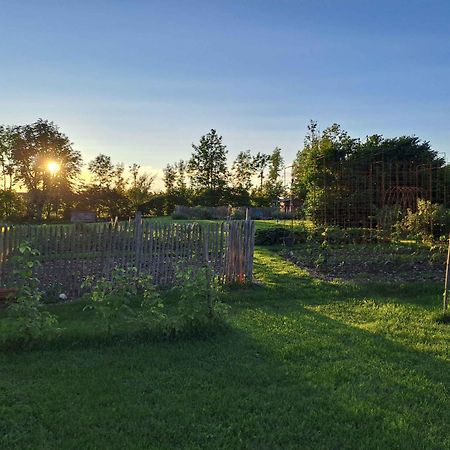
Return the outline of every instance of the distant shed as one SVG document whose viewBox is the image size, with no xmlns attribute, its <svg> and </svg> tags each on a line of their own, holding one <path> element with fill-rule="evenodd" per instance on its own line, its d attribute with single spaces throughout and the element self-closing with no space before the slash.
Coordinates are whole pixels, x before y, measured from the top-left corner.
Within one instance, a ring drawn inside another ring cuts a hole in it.
<svg viewBox="0 0 450 450">
<path fill-rule="evenodd" d="M 70 221 L 73 223 L 81 223 L 96 222 L 97 218 L 96 216 L 96 212 L 92 211 L 88 211 L 72 210 L 70 213 Z"/>
</svg>

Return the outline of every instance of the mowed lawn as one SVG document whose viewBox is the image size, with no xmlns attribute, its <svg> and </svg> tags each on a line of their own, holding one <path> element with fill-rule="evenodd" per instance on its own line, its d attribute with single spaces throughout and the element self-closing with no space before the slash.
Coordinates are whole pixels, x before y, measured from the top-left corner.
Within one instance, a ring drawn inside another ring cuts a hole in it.
<svg viewBox="0 0 450 450">
<path fill-rule="evenodd" d="M 316 280 L 268 250 L 257 249 L 255 270 L 260 285 L 232 291 L 227 300 L 231 306 L 230 331 L 207 340 L 193 339 L 184 341 L 123 344 L 50 347 L 46 349 L 0 355 L 0 448 L 53 449 L 195 448 L 314 449 L 370 448 L 377 449 L 450 449 L 450 325 L 436 322 L 440 307 L 442 286 L 435 284 L 384 285 L 378 284 L 364 287 Z M 72 312 L 80 323 L 84 320 L 81 308 L 61 306 L 62 326 L 70 326 Z"/>
</svg>

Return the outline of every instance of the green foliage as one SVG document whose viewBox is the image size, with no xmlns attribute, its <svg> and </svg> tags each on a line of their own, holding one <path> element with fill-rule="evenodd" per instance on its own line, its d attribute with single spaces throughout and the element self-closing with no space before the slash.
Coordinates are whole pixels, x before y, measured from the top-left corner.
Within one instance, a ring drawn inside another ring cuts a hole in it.
<svg viewBox="0 0 450 450">
<path fill-rule="evenodd" d="M 156 176 L 145 173 L 147 172 L 140 173 L 141 166 L 137 164 L 132 164 L 129 168 L 131 175 L 130 186 L 125 188 L 125 194 L 130 203 L 132 211 L 136 211 L 140 206 L 146 204 L 152 197 L 152 186 Z"/>
<path fill-rule="evenodd" d="M 100 187 L 105 188 L 111 188 L 114 180 L 115 170 L 111 157 L 103 154 L 98 154 L 88 165 L 88 169 L 91 175 L 93 184 Z"/>
<path fill-rule="evenodd" d="M 270 156 L 268 173 L 267 180 L 263 186 L 264 195 L 266 196 L 269 202 L 277 202 L 279 198 L 283 196 L 284 192 L 284 187 L 283 182 L 281 178 L 282 172 L 284 165 L 284 161 L 281 155 L 281 148 L 276 147 Z"/>
<path fill-rule="evenodd" d="M 297 225 L 292 228 L 289 226 L 276 226 L 265 228 L 257 228 L 255 234 L 255 243 L 258 245 L 275 245 L 292 243 L 293 240 L 296 243 L 303 243 L 311 241 L 319 243 L 326 242 L 333 244 L 351 244 L 377 242 L 382 239 L 380 233 L 376 230 L 357 228 L 350 228 L 346 229 L 337 227 L 327 227 L 315 226 L 303 224 Z"/>
<path fill-rule="evenodd" d="M 291 238 L 294 234 L 296 238 L 300 234 L 299 230 L 294 233 L 286 227 L 272 227 L 274 228 L 262 229 L 257 229 L 255 233 L 255 245 L 276 245 L 285 243 L 285 241 Z"/>
<path fill-rule="evenodd" d="M 434 204 L 429 201 L 421 199 L 418 199 L 417 204 L 417 210 L 413 212 L 409 210 L 403 219 L 396 225 L 399 232 L 403 232 L 409 237 L 419 238 L 425 241 L 432 241 L 432 240 L 450 232 L 450 210 L 446 209 L 443 205 Z"/>
<path fill-rule="evenodd" d="M 355 244 L 359 243 L 368 242 L 371 240 L 370 235 L 370 230 L 366 230 L 361 228 L 356 228 L 344 229 L 337 227 L 326 227 L 322 233 L 323 239 L 327 242 L 331 244 Z"/>
<path fill-rule="evenodd" d="M 168 164 L 163 170 L 163 179 L 165 187 L 164 202 L 164 212 L 168 215 L 172 214 L 176 205 L 191 205 L 194 197 L 194 190 L 187 187 L 187 174 L 188 166 L 186 162 L 181 159 L 178 163 Z"/>
<path fill-rule="evenodd" d="M 271 158 L 271 156 L 270 155 L 259 152 L 253 157 L 252 165 L 259 179 L 259 189 L 262 189 L 264 181 L 265 173 L 265 171 L 268 165 Z"/>
<path fill-rule="evenodd" d="M 152 279 L 149 275 L 144 275 L 137 272 L 136 268 L 128 268 L 126 269 L 117 267 L 112 270 L 110 279 L 102 278 L 96 280 L 91 277 L 87 278 L 83 284 L 83 288 L 87 288 L 91 290 L 87 296 L 88 304 L 84 309 L 93 309 L 103 322 L 106 327 L 109 336 L 112 330 L 113 325 L 122 320 L 130 321 L 147 326 L 162 320 L 165 317 L 163 311 L 164 306 L 161 297 L 154 287 Z"/>
<path fill-rule="evenodd" d="M 232 165 L 232 181 L 235 188 L 245 191 L 250 191 L 252 184 L 252 177 L 255 171 L 253 163 L 253 159 L 249 150 L 246 151 L 243 151 L 238 154 Z"/>
<path fill-rule="evenodd" d="M 220 301 L 221 291 L 221 286 L 216 278 L 213 274 L 212 269 L 208 264 L 203 267 L 199 267 L 185 266 L 181 263 L 176 270 L 176 284 L 173 290 L 177 298 L 177 314 L 173 322 L 173 326 L 176 333 L 186 330 L 202 329 L 204 325 L 211 321 L 215 322 L 223 317 L 227 310 L 227 306 Z"/>
<path fill-rule="evenodd" d="M 330 224 L 338 224 L 344 226 L 364 224 L 368 225 L 369 219 L 377 209 L 386 220 L 385 207 L 386 197 L 384 189 L 400 187 L 404 187 L 406 175 L 398 175 L 405 173 L 412 179 L 412 169 L 422 167 L 442 170 L 444 160 L 431 148 L 429 143 L 414 136 L 404 136 L 396 138 L 384 138 L 378 135 L 368 136 L 364 142 L 353 138 L 336 123 L 320 132 L 316 122 L 310 122 L 303 148 L 298 152 L 292 168 L 293 192 L 303 205 L 305 217 L 323 225 Z M 418 176 L 414 188 L 428 190 L 428 176 Z M 391 203 L 398 200 L 391 198 Z"/>
<path fill-rule="evenodd" d="M 38 267 L 39 263 L 35 258 L 40 254 L 27 243 L 21 243 L 18 248 L 18 254 L 11 259 L 14 266 L 13 276 L 18 290 L 13 299 L 8 309 L 17 322 L 20 339 L 27 344 L 31 344 L 34 339 L 50 338 L 58 330 L 57 326 L 58 322 L 55 316 L 43 310 L 42 293 L 39 287 L 39 281 L 34 274 L 34 270 Z"/>
<path fill-rule="evenodd" d="M 15 221 L 19 220 L 25 214 L 26 208 L 25 202 L 21 195 L 10 189 L 2 190 L 0 188 L 0 219 L 7 219 Z"/>
<path fill-rule="evenodd" d="M 226 146 L 222 142 L 222 137 L 218 135 L 216 130 L 212 129 L 207 135 L 202 136 L 198 145 L 192 144 L 193 152 L 189 161 L 188 165 L 193 185 L 196 190 L 201 191 L 209 192 L 213 198 L 220 199 L 221 192 L 226 186 L 228 179 L 228 171 L 226 158 L 227 154 Z"/>
<path fill-rule="evenodd" d="M 156 209 L 159 213 L 164 213 L 163 207 L 158 209 L 158 198 L 153 205 L 149 202 L 153 199 L 152 186 L 156 176 L 142 171 L 140 165 L 134 164 L 129 166 L 129 176 L 125 176 L 125 166 L 121 163 L 114 165 L 109 156 L 100 154 L 89 163 L 88 167 L 91 174 L 91 182 L 79 192 L 75 202 L 78 209 L 96 210 L 97 217 L 105 218 L 128 217 L 134 214 L 136 210 L 145 210 L 149 212 Z"/>
<path fill-rule="evenodd" d="M 11 158 L 14 165 L 14 176 L 28 191 L 27 219 L 41 220 L 46 209 L 48 215 L 51 210 L 58 211 L 66 206 L 74 192 L 74 182 L 81 170 L 82 160 L 80 152 L 74 149 L 68 137 L 60 131 L 56 124 L 47 120 L 39 119 L 34 123 L 10 128 Z M 52 174 L 47 170 L 47 166 L 50 161 L 56 161 L 61 169 L 56 173 Z"/>
</svg>

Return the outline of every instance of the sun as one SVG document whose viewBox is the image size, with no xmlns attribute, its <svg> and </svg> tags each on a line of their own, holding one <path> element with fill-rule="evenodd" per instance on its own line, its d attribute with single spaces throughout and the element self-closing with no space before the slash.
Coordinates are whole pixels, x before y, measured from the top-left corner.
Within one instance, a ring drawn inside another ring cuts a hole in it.
<svg viewBox="0 0 450 450">
<path fill-rule="evenodd" d="M 47 163 L 47 168 L 51 175 L 55 175 L 60 169 L 60 165 L 55 161 L 51 161 Z"/>
</svg>

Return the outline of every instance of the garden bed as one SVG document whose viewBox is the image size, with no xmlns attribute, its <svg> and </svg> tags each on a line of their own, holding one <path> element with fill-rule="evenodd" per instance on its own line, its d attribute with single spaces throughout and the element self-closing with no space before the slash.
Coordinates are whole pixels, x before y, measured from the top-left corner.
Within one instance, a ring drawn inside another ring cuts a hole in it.
<svg viewBox="0 0 450 450">
<path fill-rule="evenodd" d="M 413 244 L 363 244 L 329 245 L 324 247 L 317 243 L 298 244 L 297 246 L 280 251 L 284 258 L 307 270 L 316 277 L 327 280 L 336 279 L 359 282 L 378 282 L 393 283 L 427 281 L 443 281 L 445 266 L 445 252 L 443 248 L 430 248 Z"/>
</svg>

